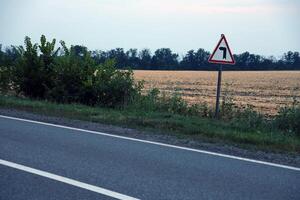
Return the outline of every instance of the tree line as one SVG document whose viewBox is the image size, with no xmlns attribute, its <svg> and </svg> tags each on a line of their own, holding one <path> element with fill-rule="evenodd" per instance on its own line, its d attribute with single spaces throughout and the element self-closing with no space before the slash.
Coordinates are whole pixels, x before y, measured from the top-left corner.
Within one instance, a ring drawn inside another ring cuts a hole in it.
<svg viewBox="0 0 300 200">
<path fill-rule="evenodd" d="M 185 55 L 181 57 L 176 53 L 175 53 L 169 48 L 162 48 L 158 49 L 153 53 L 148 49 L 143 49 L 139 51 L 135 49 L 124 50 L 123 48 L 117 48 L 106 51 L 98 50 L 89 51 L 87 47 L 80 45 L 71 45 L 76 55 L 84 55 L 89 52 L 93 60 L 98 64 L 104 63 L 106 61 L 114 58 L 119 69 L 124 69 L 129 68 L 133 69 L 154 70 L 217 70 L 217 65 L 208 63 L 208 59 L 211 53 L 201 48 L 197 50 L 189 50 Z M 285 53 L 278 59 L 273 56 L 267 57 L 247 52 L 239 54 L 233 54 L 237 64 L 231 66 L 226 66 L 225 70 L 296 70 L 300 70 L 300 57 L 299 52 L 289 51 Z M 0 43 L 0 65 L 9 65 L 20 57 L 19 50 L 23 46 L 12 46 L 4 48 L 3 49 Z M 60 56 L 63 54 L 60 48 L 55 56 Z"/>
<path fill-rule="evenodd" d="M 129 66 L 133 69 L 156 70 L 213 70 L 217 69 L 217 65 L 208 63 L 208 59 L 211 53 L 201 48 L 197 50 L 190 50 L 181 58 L 169 48 L 162 48 L 158 49 L 152 54 L 149 49 L 143 49 L 139 51 L 136 49 L 130 49 L 126 51 L 122 48 L 117 48 L 107 51 L 92 51 L 92 55 L 97 63 L 101 63 L 108 59 L 116 59 L 119 68 L 125 68 Z M 236 64 L 232 66 L 226 66 L 225 71 L 226 69 L 233 70 L 300 70 L 300 57 L 299 52 L 288 51 L 282 55 L 280 59 L 276 59 L 274 56 L 266 57 L 259 55 L 246 52 L 239 54 L 234 54 Z M 79 46 L 77 48 L 83 48 L 85 47 Z"/>
</svg>

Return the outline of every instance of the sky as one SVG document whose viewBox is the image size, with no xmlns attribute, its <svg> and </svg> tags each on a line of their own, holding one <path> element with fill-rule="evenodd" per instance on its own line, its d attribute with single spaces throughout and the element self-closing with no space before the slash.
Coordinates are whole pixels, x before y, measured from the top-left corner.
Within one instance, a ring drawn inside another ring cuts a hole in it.
<svg viewBox="0 0 300 200">
<path fill-rule="evenodd" d="M 157 48 L 168 47 L 180 55 L 191 49 L 203 48 L 211 52 L 214 48 L 223 32 L 226 37 L 233 53 L 241 53 L 246 51 L 266 56 L 274 55 L 278 57 L 288 50 L 300 51 L 300 0 L 22 0 L 0 0 L 0 42 L 3 46 L 14 45 L 22 45 L 25 36 L 31 37 L 34 42 L 38 42 L 42 33 L 49 39 L 64 40 L 67 45 L 78 44 L 86 46 L 90 49 L 108 50 L 119 47 L 126 49 L 133 48 L 143 49 L 148 47 L 153 53 Z"/>
</svg>

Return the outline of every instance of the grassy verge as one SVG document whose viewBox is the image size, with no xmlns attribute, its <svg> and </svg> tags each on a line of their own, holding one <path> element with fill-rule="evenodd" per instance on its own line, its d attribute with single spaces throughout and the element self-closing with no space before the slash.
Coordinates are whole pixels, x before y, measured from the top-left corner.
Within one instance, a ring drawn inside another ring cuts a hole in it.
<svg viewBox="0 0 300 200">
<path fill-rule="evenodd" d="M 76 104 L 58 104 L 50 102 L 33 100 L 0 95 L 0 108 L 9 108 L 23 110 L 33 112 L 33 113 L 70 118 L 116 125 L 134 128 L 152 130 L 158 130 L 162 132 L 169 132 L 177 134 L 179 136 L 190 136 L 199 137 L 213 141 L 222 141 L 222 142 L 255 147 L 261 149 L 276 151 L 300 152 L 300 138 L 293 135 L 288 135 L 282 132 L 274 131 L 252 131 L 242 130 L 234 126 L 230 123 L 202 117 L 173 114 L 166 112 L 153 111 L 149 112 L 141 111 L 134 109 L 113 109 L 97 107 L 93 107 Z"/>
</svg>

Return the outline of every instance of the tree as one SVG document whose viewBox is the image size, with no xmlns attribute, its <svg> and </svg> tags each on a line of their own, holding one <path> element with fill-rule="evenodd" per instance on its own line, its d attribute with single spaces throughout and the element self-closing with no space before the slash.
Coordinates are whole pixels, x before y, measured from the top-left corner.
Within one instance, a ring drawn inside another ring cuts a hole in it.
<svg viewBox="0 0 300 200">
<path fill-rule="evenodd" d="M 293 61 L 294 61 L 293 65 L 295 68 L 296 70 L 297 66 L 299 69 L 300 65 L 300 57 L 299 52 L 294 52 L 293 57 Z"/>
<path fill-rule="evenodd" d="M 46 37 L 43 35 L 42 35 L 40 40 L 41 44 L 40 43 L 39 47 L 41 54 L 41 56 L 40 56 L 46 68 L 49 68 L 51 64 L 52 62 L 53 64 L 54 59 L 57 55 L 60 49 L 61 48 L 57 48 L 55 51 L 55 45 L 56 41 L 54 38 L 51 43 L 46 41 Z"/>
<path fill-rule="evenodd" d="M 195 57 L 196 65 L 198 69 L 205 68 L 207 68 L 208 64 L 208 61 L 210 53 L 201 48 L 200 49 L 199 48 L 195 54 Z"/>
<path fill-rule="evenodd" d="M 98 50 L 94 51 L 93 50 L 91 54 L 93 59 L 95 60 L 96 64 L 100 64 L 105 62 L 108 58 L 108 53 L 104 51 Z"/>
<path fill-rule="evenodd" d="M 185 55 L 180 63 L 181 67 L 181 69 L 193 69 L 196 65 L 196 59 L 194 50 L 189 50 L 191 51 L 188 51 L 186 55 Z"/>
<path fill-rule="evenodd" d="M 2 44 L 0 44 L 0 66 L 3 65 L 4 56 L 4 52 L 2 52 Z"/>
<path fill-rule="evenodd" d="M 124 49 L 122 48 L 115 48 L 117 49 L 113 49 L 107 52 L 108 58 L 109 59 L 116 59 L 114 60 L 118 63 L 117 64 L 115 64 L 121 68 L 125 68 L 127 66 L 128 62 L 126 54 L 124 53 Z"/>
<path fill-rule="evenodd" d="M 277 69 L 276 62 L 277 62 L 275 57 L 272 56 L 268 58 L 262 57 L 261 58 L 261 62 L 259 66 L 258 66 L 260 70 L 266 69 L 267 70 L 273 69 Z"/>
<path fill-rule="evenodd" d="M 151 51 L 148 49 L 144 49 L 140 51 L 139 54 L 139 61 L 140 59 L 139 65 L 139 69 L 151 69 L 151 59 L 152 61 Z"/>
<path fill-rule="evenodd" d="M 196 52 L 193 50 L 188 51 L 186 55 L 183 58 L 181 62 L 181 68 L 184 69 L 198 69 L 196 70 L 203 69 L 208 69 L 208 60 L 210 53 L 206 51 L 203 49 L 201 48 L 196 51 L 198 52 Z"/>
<path fill-rule="evenodd" d="M 284 65 L 289 68 L 296 69 L 300 66 L 300 61 L 299 52 L 295 52 L 289 51 L 286 53 L 284 53 L 282 60 Z"/>
<path fill-rule="evenodd" d="M 178 54 L 172 53 L 172 51 L 168 48 L 162 48 L 156 50 L 153 57 L 152 58 L 152 63 L 153 69 L 170 69 L 175 68 L 178 66 L 178 62 L 177 57 L 178 59 Z"/>
<path fill-rule="evenodd" d="M 72 45 L 70 51 L 72 51 L 75 56 L 78 57 L 83 57 L 87 55 L 88 53 L 89 55 L 88 49 L 87 51 L 87 47 L 80 45 Z"/>
<path fill-rule="evenodd" d="M 138 52 L 137 49 L 131 49 L 133 48 L 129 49 L 126 53 L 127 59 L 127 65 L 129 66 L 133 69 L 134 69 L 138 68 L 139 62 Z"/>
</svg>

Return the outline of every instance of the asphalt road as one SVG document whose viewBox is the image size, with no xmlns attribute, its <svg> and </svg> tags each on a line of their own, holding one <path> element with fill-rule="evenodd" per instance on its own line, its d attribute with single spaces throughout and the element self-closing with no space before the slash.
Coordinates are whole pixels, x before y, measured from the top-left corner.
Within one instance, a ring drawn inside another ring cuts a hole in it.
<svg viewBox="0 0 300 200">
<path fill-rule="evenodd" d="M 79 131 L 11 119 L 7 119 L 0 116 L 0 159 L 63 177 L 139 199 L 181 199 L 256 199 L 285 199 L 300 199 L 300 171 L 286 168 L 218 156 L 209 154 L 119 138 Z M 29 199 L 114 199 L 108 195 L 95 192 L 66 183 L 4 165 L 0 163 L 0 200 Z"/>
</svg>

